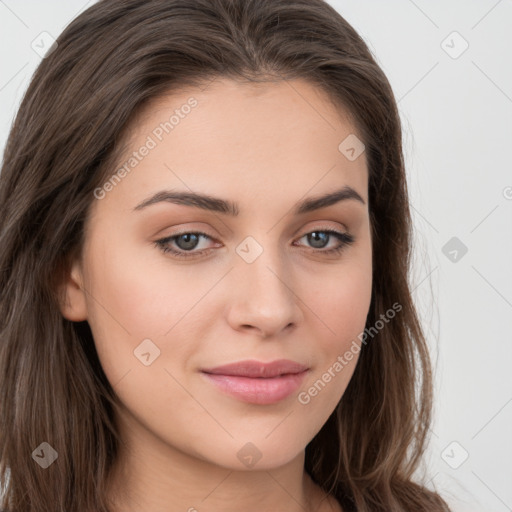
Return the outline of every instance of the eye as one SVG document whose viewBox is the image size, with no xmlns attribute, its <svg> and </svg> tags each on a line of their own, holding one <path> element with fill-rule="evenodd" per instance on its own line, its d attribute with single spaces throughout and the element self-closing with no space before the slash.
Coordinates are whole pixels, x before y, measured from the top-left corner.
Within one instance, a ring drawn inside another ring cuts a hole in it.
<svg viewBox="0 0 512 512">
<path fill-rule="evenodd" d="M 202 232 L 184 232 L 156 241 L 155 244 L 165 253 L 171 253 L 173 256 L 185 258 L 200 255 L 208 251 L 211 248 L 204 248 L 201 250 L 191 252 L 194 248 L 195 250 L 202 239 L 208 239 L 213 240 L 210 236 Z M 177 250 L 169 244 L 175 244 L 179 249 Z"/>
<path fill-rule="evenodd" d="M 355 239 L 352 235 L 334 230 L 330 229 L 317 229 L 304 235 L 299 239 L 306 238 L 307 242 L 312 245 L 313 249 L 317 249 L 315 252 L 328 255 L 340 253 L 345 247 L 353 243 Z M 328 245 L 333 238 L 338 241 L 337 245 L 328 249 L 322 249 Z"/>
<path fill-rule="evenodd" d="M 213 238 L 202 232 L 183 232 L 155 241 L 155 245 L 166 254 L 171 254 L 175 257 L 180 258 L 189 258 L 201 256 L 210 251 L 211 247 L 207 247 L 197 250 L 202 240 L 213 240 Z M 308 243 L 312 245 L 313 252 L 325 255 L 338 254 L 347 246 L 353 243 L 355 239 L 352 235 L 334 230 L 330 229 L 318 229 L 305 234 L 299 240 L 306 238 Z M 339 242 L 333 248 L 324 249 L 333 238 Z"/>
</svg>

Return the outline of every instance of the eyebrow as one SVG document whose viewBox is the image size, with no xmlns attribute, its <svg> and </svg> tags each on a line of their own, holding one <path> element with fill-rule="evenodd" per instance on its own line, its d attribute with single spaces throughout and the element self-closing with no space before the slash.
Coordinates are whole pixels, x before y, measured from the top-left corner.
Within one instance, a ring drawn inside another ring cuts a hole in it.
<svg viewBox="0 0 512 512">
<path fill-rule="evenodd" d="M 157 193 L 136 206 L 133 211 L 138 211 L 155 204 L 162 202 L 168 202 L 180 205 L 184 205 L 224 214 L 235 217 L 239 215 L 239 208 L 237 203 L 208 195 L 190 192 L 172 191 L 165 190 Z M 366 203 L 356 190 L 349 186 L 343 188 L 324 195 L 306 199 L 298 202 L 294 205 L 293 214 L 298 215 L 306 213 L 330 206 L 342 201 L 351 200 L 355 200 L 365 205 Z"/>
</svg>

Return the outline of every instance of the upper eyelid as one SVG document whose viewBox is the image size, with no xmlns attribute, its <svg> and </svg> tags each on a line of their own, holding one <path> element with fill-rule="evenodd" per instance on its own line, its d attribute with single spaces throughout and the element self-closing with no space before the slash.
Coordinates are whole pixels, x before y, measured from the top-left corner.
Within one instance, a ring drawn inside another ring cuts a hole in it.
<svg viewBox="0 0 512 512">
<path fill-rule="evenodd" d="M 300 229 L 296 229 L 295 233 L 303 232 L 302 236 L 310 233 L 314 231 L 331 231 L 338 232 L 342 234 L 348 234 L 350 230 L 344 225 L 341 227 L 335 227 L 327 225 L 321 225 L 322 221 L 317 221 L 315 221 L 320 223 L 320 225 L 315 225 L 312 227 L 304 230 Z M 209 234 L 207 229 L 190 227 L 190 228 L 179 230 L 177 232 L 164 237 L 165 238 L 169 238 L 174 236 L 178 236 L 183 234 L 198 233 L 204 234 L 212 238 L 217 238 L 216 235 Z M 343 224 L 338 221 L 330 221 L 339 224 Z M 323 221 L 324 222 L 331 222 L 329 221 Z"/>
</svg>

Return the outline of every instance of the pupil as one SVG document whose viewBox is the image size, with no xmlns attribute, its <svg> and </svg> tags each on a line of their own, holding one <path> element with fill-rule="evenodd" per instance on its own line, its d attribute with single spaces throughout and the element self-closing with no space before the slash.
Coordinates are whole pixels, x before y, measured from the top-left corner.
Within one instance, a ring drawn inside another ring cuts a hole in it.
<svg viewBox="0 0 512 512">
<path fill-rule="evenodd" d="M 313 232 L 308 235 L 309 240 L 308 241 L 316 248 L 323 248 L 327 243 L 329 235 L 327 233 L 321 232 Z M 318 242 L 320 242 L 320 245 L 317 245 Z"/>
<path fill-rule="evenodd" d="M 179 236 L 176 240 L 177 245 L 183 250 L 192 249 L 197 245 L 198 240 L 198 236 L 195 234 L 184 234 Z M 179 242 L 183 240 L 186 242 L 184 244 Z"/>
</svg>

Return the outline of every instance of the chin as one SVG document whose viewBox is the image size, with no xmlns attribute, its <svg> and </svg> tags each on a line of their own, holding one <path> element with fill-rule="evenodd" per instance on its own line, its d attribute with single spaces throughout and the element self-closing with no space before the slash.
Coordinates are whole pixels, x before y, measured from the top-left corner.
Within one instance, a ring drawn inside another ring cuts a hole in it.
<svg viewBox="0 0 512 512">
<path fill-rule="evenodd" d="M 274 440 L 267 439 L 262 441 L 246 441 L 236 440 L 229 446 L 227 446 L 219 453 L 210 458 L 210 462 L 230 470 L 237 471 L 250 471 L 269 470 L 276 469 L 290 463 L 303 453 L 306 445 L 283 446 L 282 440 L 276 437 Z M 289 438 L 295 437 L 290 434 Z"/>
</svg>

